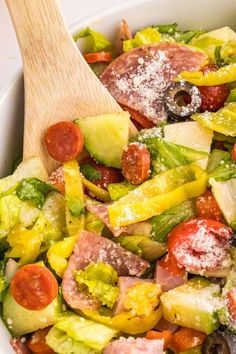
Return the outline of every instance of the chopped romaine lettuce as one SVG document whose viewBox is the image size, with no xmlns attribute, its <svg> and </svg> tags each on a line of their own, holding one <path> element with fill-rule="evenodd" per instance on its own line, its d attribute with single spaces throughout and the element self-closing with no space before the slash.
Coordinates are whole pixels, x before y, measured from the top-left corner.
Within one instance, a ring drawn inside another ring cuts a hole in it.
<svg viewBox="0 0 236 354">
<path fill-rule="evenodd" d="M 227 103 L 234 102 L 236 102 L 236 88 L 235 88 L 231 90 L 229 95 L 227 99 Z"/>
<path fill-rule="evenodd" d="M 215 198 L 219 206 L 223 213 L 225 218 L 229 225 L 233 227 L 235 226 L 236 216 L 236 202 L 235 204 L 236 196 L 236 178 L 233 178 L 226 181 L 220 182 L 216 181 L 214 178 L 210 178 L 209 182 L 212 187 L 212 191 Z"/>
<path fill-rule="evenodd" d="M 145 236 L 138 236 L 132 235 L 134 236 L 121 236 L 114 239 L 115 242 L 119 242 L 120 245 L 130 251 L 138 255 L 144 259 L 149 261 L 151 262 L 159 258 L 165 254 L 166 252 L 166 247 L 162 244 L 158 242 L 156 242 Z"/>
<path fill-rule="evenodd" d="M 46 338 L 46 341 L 47 345 L 51 347 L 55 353 L 62 354 L 78 354 L 76 353 L 85 354 L 101 354 L 101 351 L 98 351 L 94 349 L 80 341 L 77 341 L 67 335 L 67 333 L 58 329 L 54 327 L 52 327 L 48 334 Z"/>
<path fill-rule="evenodd" d="M 221 52 L 222 58 L 231 56 L 232 55 L 236 54 L 236 33 L 229 27 L 225 27 L 203 34 L 198 37 L 191 40 L 189 44 L 190 44 L 204 50 L 212 61 L 215 61 L 215 53 L 216 47 L 221 46 L 222 48 Z"/>
<path fill-rule="evenodd" d="M 100 172 L 91 165 L 87 163 L 85 163 L 81 165 L 80 168 L 81 173 L 83 174 L 86 179 L 92 182 L 94 182 L 100 179 L 101 177 L 101 172 Z"/>
<path fill-rule="evenodd" d="M 128 193 L 136 187 L 136 186 L 131 184 L 126 181 L 119 183 L 113 183 L 109 184 L 107 188 L 109 192 L 111 200 L 114 201 L 118 200 L 119 199 Z"/>
<path fill-rule="evenodd" d="M 50 191 L 55 190 L 55 187 L 38 179 L 39 178 L 29 178 L 25 179 L 22 179 L 18 184 L 16 191 L 17 196 L 23 201 L 30 201 L 34 203 L 39 209 L 42 209 L 42 207 L 45 201 L 47 196 Z"/>
<path fill-rule="evenodd" d="M 4 197 L 0 198 L 0 238 L 5 236 L 9 233 L 12 228 L 18 224 L 22 224 L 26 227 L 29 227 L 33 225 L 37 219 L 40 213 L 40 210 L 26 202 L 21 201 L 15 194 L 11 194 Z"/>
<path fill-rule="evenodd" d="M 190 200 L 186 200 L 180 204 L 169 209 L 157 216 L 152 218 L 150 221 L 152 225 L 152 231 L 150 237 L 154 241 L 162 243 L 166 243 L 168 234 L 175 226 L 184 221 L 194 217 L 195 213 L 194 202 Z"/>
<path fill-rule="evenodd" d="M 78 40 L 82 38 L 86 38 L 85 51 L 86 52 L 97 52 L 109 50 L 111 49 L 111 44 L 104 35 L 98 32 L 92 30 L 91 28 L 87 27 L 87 28 L 80 32 L 76 35 L 75 34 L 74 39 L 77 43 Z"/>
<path fill-rule="evenodd" d="M 116 271 L 109 265 L 101 263 L 96 264 L 92 263 L 86 267 L 85 270 L 80 270 L 76 272 L 76 280 L 79 284 L 81 286 L 85 285 L 91 295 L 93 296 L 103 304 L 101 305 L 106 305 L 108 307 L 112 308 L 118 296 L 119 291 L 117 286 L 115 286 L 116 281 L 117 283 L 118 277 Z"/>
<path fill-rule="evenodd" d="M 100 218 L 99 218 L 94 214 L 92 212 L 86 211 L 85 216 L 85 230 L 93 232 L 99 234 L 100 236 L 103 230 L 105 225 L 101 220 Z"/>
<path fill-rule="evenodd" d="M 188 43 L 194 38 L 195 38 L 207 32 L 204 30 L 199 29 L 197 30 L 190 30 L 182 31 L 177 29 L 178 26 L 176 22 L 172 24 L 164 25 L 157 25 L 153 27 L 160 33 L 161 33 L 161 40 L 169 42 L 169 41 L 174 42 Z"/>
<path fill-rule="evenodd" d="M 47 181 L 48 177 L 47 171 L 43 165 L 42 161 L 38 158 L 30 158 L 25 160 L 24 160 L 17 168 L 13 174 L 4 178 L 0 180 L 0 196 L 2 195 L 1 194 L 6 192 L 10 189 L 16 186 L 18 182 L 22 180 L 24 178 L 28 178 L 35 177 L 41 180 L 42 181 Z"/>
<path fill-rule="evenodd" d="M 207 170 L 208 176 L 209 178 L 213 178 L 217 181 L 224 181 L 228 180 L 232 178 L 236 178 L 236 165 L 232 160 L 229 152 L 216 149 L 213 149 L 211 153 L 209 158 Z"/>
<path fill-rule="evenodd" d="M 236 54 L 226 57 L 222 57 L 222 53 L 221 55 L 222 50 L 222 46 L 217 46 L 215 49 L 215 61 L 218 67 L 223 67 L 221 66 L 229 65 L 235 63 L 236 63 Z"/>
<path fill-rule="evenodd" d="M 79 316 L 72 313 L 68 313 L 68 314 L 60 318 L 58 322 L 52 327 L 64 332 L 67 336 L 75 341 L 80 343 L 90 348 L 98 351 L 102 351 L 112 338 L 117 336 L 118 330 L 113 329 L 106 326 L 102 324 L 91 321 Z M 46 340 L 49 345 L 53 343 L 48 341 L 48 335 Z M 84 353 L 79 351 L 78 353 Z"/>
<path fill-rule="evenodd" d="M 155 43 L 159 43 L 161 38 L 161 36 L 157 29 L 149 27 L 146 28 L 141 30 L 137 32 L 136 33 L 133 39 L 131 39 L 123 41 L 123 48 L 124 52 L 128 51 L 129 50 L 140 46 L 153 44 Z"/>
<path fill-rule="evenodd" d="M 1 260 L 3 261 L 0 261 L 0 302 L 2 302 L 6 288 L 8 287 L 8 283 L 9 283 L 5 275 L 5 261 Z"/>
</svg>

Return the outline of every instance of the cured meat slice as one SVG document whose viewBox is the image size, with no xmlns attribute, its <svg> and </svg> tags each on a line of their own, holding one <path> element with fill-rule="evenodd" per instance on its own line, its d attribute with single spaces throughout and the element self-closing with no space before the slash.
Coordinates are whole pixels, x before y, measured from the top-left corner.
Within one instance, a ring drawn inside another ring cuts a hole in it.
<svg viewBox="0 0 236 354">
<path fill-rule="evenodd" d="M 88 294 L 79 291 L 74 276 L 74 271 L 77 270 L 84 269 L 91 263 L 97 263 L 101 262 L 112 266 L 117 272 L 119 276 L 141 276 L 150 264 L 137 256 L 126 250 L 119 245 L 94 233 L 83 231 L 80 235 L 74 249 L 73 255 L 70 257 L 67 268 L 64 274 L 62 284 L 62 290 L 64 298 L 69 305 L 73 308 L 83 310 L 91 310 L 99 307 L 99 303 Z"/>
<path fill-rule="evenodd" d="M 115 306 L 113 312 L 114 315 L 116 315 L 121 312 L 125 310 L 123 304 L 124 300 L 129 288 L 138 283 L 142 283 L 149 282 L 153 283 L 153 280 L 149 279 L 142 279 L 135 277 L 127 277 L 121 276 L 118 281 L 119 291 L 119 295 Z"/>
<path fill-rule="evenodd" d="M 97 204 L 92 201 L 88 199 L 87 199 L 85 204 L 87 209 L 91 212 L 95 214 L 96 216 L 102 220 L 104 224 L 108 227 L 115 237 L 117 237 L 119 236 L 126 231 L 126 228 L 124 227 L 115 227 L 111 226 L 109 219 L 107 205 L 103 204 Z"/>
<path fill-rule="evenodd" d="M 143 338 L 136 338 L 131 337 L 127 338 L 121 338 L 112 342 L 105 348 L 104 353 L 105 354 L 159 354 L 163 354 L 163 345 L 164 341 L 163 340 L 159 340 L 153 339 L 151 340 Z"/>
<path fill-rule="evenodd" d="M 137 111 L 152 121 L 156 124 L 164 120 L 167 116 L 164 107 L 163 99 L 165 90 L 169 83 L 182 71 L 194 71 L 198 70 L 205 64 L 207 57 L 204 52 L 188 46 L 175 43 L 168 43 L 163 42 L 149 46 L 145 46 L 133 49 L 123 54 L 113 61 L 106 69 L 101 76 L 101 81 L 112 95 L 118 103 L 129 107 Z"/>
<path fill-rule="evenodd" d="M 24 337 L 15 337 L 17 338 L 12 338 L 10 341 L 10 343 L 16 354 L 31 354 L 31 352 L 27 345 L 26 338 Z"/>
</svg>

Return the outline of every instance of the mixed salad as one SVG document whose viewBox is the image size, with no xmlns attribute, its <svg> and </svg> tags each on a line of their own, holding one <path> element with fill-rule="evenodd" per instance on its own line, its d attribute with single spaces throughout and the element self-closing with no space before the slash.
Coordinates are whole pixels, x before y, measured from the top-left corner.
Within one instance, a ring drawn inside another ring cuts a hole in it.
<svg viewBox="0 0 236 354">
<path fill-rule="evenodd" d="M 123 111 L 94 117 L 80 118 L 74 122 L 59 122 L 49 127 L 45 133 L 44 143 L 49 155 L 61 165 L 49 175 L 37 156 L 22 161 L 11 175 L 0 180 L 0 296 L 2 317 L 12 336 L 11 344 L 17 353 L 53 354 L 157 354 L 168 353 L 185 354 L 236 353 L 236 245 L 235 241 L 236 221 L 236 33 L 227 26 L 213 31 L 197 30 L 180 31 L 176 24 L 151 26 L 132 34 L 126 22 L 122 21 L 118 45 L 114 46 L 101 34 L 88 28 L 78 34 L 74 40 L 86 42 L 85 59 L 123 109 Z"/>
</svg>

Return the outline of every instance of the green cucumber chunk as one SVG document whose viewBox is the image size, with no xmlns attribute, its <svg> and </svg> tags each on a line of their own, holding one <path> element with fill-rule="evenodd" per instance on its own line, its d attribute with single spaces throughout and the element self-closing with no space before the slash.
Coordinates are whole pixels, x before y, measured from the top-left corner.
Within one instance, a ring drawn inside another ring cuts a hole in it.
<svg viewBox="0 0 236 354">
<path fill-rule="evenodd" d="M 14 299 L 9 290 L 8 290 L 4 298 L 3 303 L 3 319 L 12 335 L 15 336 L 23 335 L 49 326 L 54 324 L 58 319 L 60 315 L 61 311 L 61 303 L 59 297 L 55 299 L 44 309 L 39 311 L 35 311 L 26 309 L 18 304 Z"/>
<path fill-rule="evenodd" d="M 75 121 L 80 127 L 84 136 L 85 142 L 85 147 L 90 154 L 96 159 L 96 161 L 107 166 L 118 168 L 122 167 L 121 166 L 121 159 L 124 147 L 128 144 L 129 128 L 130 121 L 128 112 L 118 112 L 120 113 L 106 114 L 92 117 L 82 118 Z"/>
<path fill-rule="evenodd" d="M 185 327 L 192 328 L 205 333 L 210 334 L 219 327 L 219 323 L 217 315 L 217 312 L 220 300 L 220 287 L 201 277 L 195 277 L 187 282 L 187 283 L 162 294 L 161 299 L 163 310 L 163 317 L 172 323 Z"/>
</svg>

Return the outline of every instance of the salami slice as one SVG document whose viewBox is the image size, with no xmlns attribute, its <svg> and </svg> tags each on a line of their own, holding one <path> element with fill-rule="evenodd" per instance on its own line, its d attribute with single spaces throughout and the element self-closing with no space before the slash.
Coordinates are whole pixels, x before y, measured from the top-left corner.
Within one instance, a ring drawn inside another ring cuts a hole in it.
<svg viewBox="0 0 236 354">
<path fill-rule="evenodd" d="M 163 103 L 164 93 L 169 83 L 182 71 L 195 71 L 200 69 L 204 64 L 207 58 L 204 52 L 188 46 L 175 43 L 167 43 L 163 42 L 150 46 L 145 46 L 133 49 L 123 54 L 116 59 L 106 68 L 101 77 L 102 82 L 118 103 L 129 107 L 137 111 L 152 121 L 156 124 L 167 118 Z"/>
<path fill-rule="evenodd" d="M 68 266 L 64 274 L 62 284 L 62 290 L 64 298 L 69 305 L 73 308 L 83 310 L 90 310 L 98 308 L 99 304 L 98 302 L 87 294 L 79 291 L 74 277 L 74 270 L 84 269 L 91 263 L 96 263 L 101 262 L 112 266 L 117 272 L 119 276 L 141 276 L 150 264 L 128 251 L 124 249 L 119 245 L 94 233 L 83 231 L 80 236 L 75 246 L 73 255 L 69 258 Z"/>
</svg>

